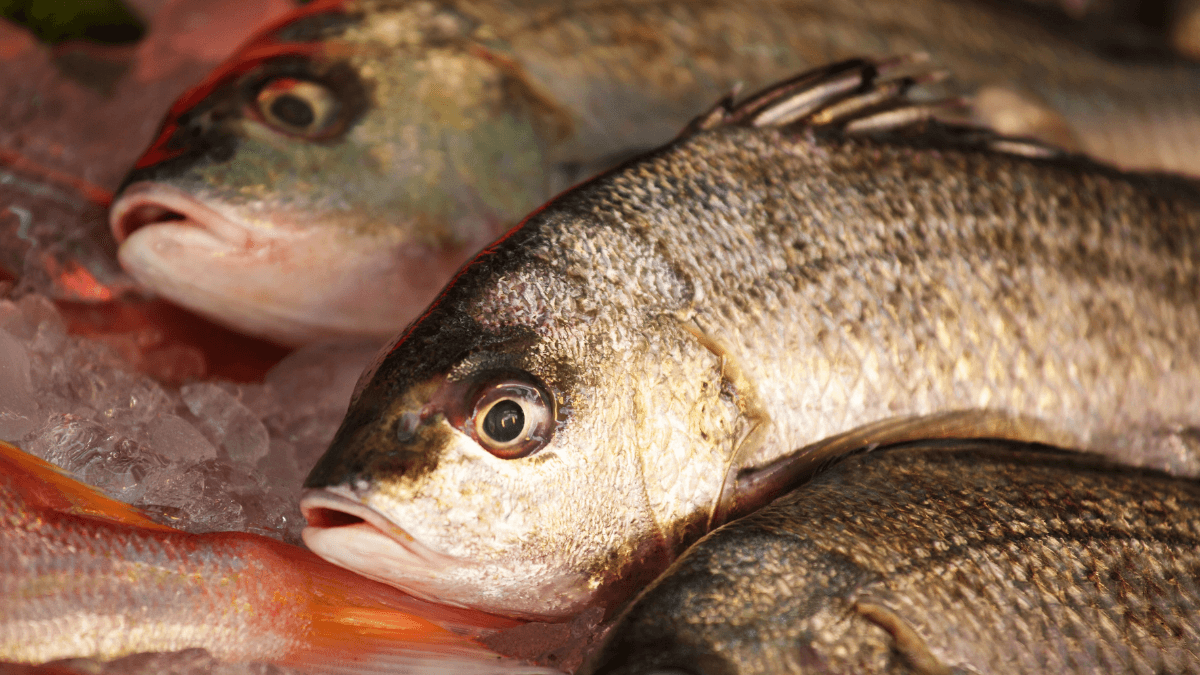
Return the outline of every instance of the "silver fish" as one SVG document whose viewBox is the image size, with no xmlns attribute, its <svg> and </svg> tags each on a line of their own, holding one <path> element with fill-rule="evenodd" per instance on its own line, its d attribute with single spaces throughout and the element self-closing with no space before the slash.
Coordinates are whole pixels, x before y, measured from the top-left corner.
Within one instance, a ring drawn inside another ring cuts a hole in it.
<svg viewBox="0 0 1200 675">
<path fill-rule="evenodd" d="M 1056 674 L 1079 673 L 1200 673 L 1200 483 L 1127 468 L 1020 444 L 992 441 L 921 442 L 849 458 L 756 513 L 718 529 L 691 548 L 624 613 L 589 673 L 725 675 L 792 673 Z"/>
<path fill-rule="evenodd" d="M 1200 459 L 1200 185 L 1174 177 L 1131 175 L 988 132 L 921 121 L 935 104 L 914 103 L 905 93 L 914 80 L 899 74 L 913 64 L 851 61 L 809 73 L 733 107 L 720 104 L 671 144 L 557 198 L 474 259 L 365 375 L 330 449 L 307 477 L 305 542 L 324 558 L 421 595 L 521 616 L 564 616 L 593 603 L 610 606 L 714 525 L 760 504 L 813 462 L 872 443 L 935 437 L 999 437 L 1090 448 L 1130 463 L 1194 475 Z"/>
<path fill-rule="evenodd" d="M 959 0 L 755 0 L 571 2 L 557 0 L 325 1 L 306 5 L 291 20 L 266 31 L 174 106 L 157 141 L 143 156 L 113 204 L 111 220 L 123 264 L 142 284 L 176 303 L 244 332 L 292 345 L 343 335 L 391 336 L 419 314 L 462 263 L 550 196 L 600 169 L 669 140 L 692 116 L 739 83 L 755 89 L 803 70 L 850 57 L 924 51 L 957 77 L 946 90 L 975 97 L 974 114 L 1004 132 L 1031 135 L 1131 167 L 1200 172 L 1200 66 L 1114 62 L 1009 8 Z"/>
</svg>

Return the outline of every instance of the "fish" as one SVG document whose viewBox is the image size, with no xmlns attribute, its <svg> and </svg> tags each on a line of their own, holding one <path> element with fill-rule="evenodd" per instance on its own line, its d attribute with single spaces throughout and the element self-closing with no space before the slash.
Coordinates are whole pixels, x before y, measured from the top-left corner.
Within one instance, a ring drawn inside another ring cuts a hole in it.
<svg viewBox="0 0 1200 675">
<path fill-rule="evenodd" d="M 752 673 L 999 673 L 1200 672 L 1200 485 L 1194 480 L 1130 468 L 1048 448 L 1001 441 L 922 441 L 850 456 L 761 510 L 719 528 L 695 544 L 622 615 L 598 656 L 582 674 L 688 673 L 695 675 L 748 675 Z"/>
<path fill-rule="evenodd" d="M 995 437 L 1091 449 L 1124 462 L 1192 476 L 1200 466 L 1200 194 L 1197 182 L 1172 176 L 1127 174 L 1041 144 L 929 119 L 946 101 L 921 102 L 914 94 L 928 75 L 911 57 L 885 61 L 853 60 L 810 71 L 734 105 L 725 100 L 694 121 L 677 140 L 561 195 L 480 253 L 364 373 L 331 445 L 307 476 L 301 503 L 307 547 L 326 559 L 423 597 L 513 616 L 560 618 L 593 606 L 614 608 L 705 532 L 765 503 L 818 463 L 859 447 L 925 438 Z"/>
<path fill-rule="evenodd" d="M 147 290 L 239 331 L 291 346 L 337 337 L 390 337 L 418 316 L 463 263 L 545 201 L 576 182 L 669 141 L 695 114 L 740 84 L 750 91 L 810 68 L 865 54 L 880 57 L 923 51 L 954 76 L 945 95 L 973 96 L 972 117 L 1009 135 L 1028 135 L 1129 167 L 1200 173 L 1200 65 L 1116 61 L 1010 7 L 956 0 L 820 2 L 816 0 L 753 0 L 584 2 L 485 0 L 434 2 L 325 0 L 311 3 L 261 34 L 172 106 L 159 135 L 126 178 L 109 213 L 122 264 Z"/>
<path fill-rule="evenodd" d="M 480 646 L 474 639 L 513 625 L 512 621 L 425 603 L 323 561 L 308 551 L 243 532 L 186 533 L 158 523 L 138 509 L 105 496 L 55 467 L 4 442 L 0 444 L 0 662 L 38 664 L 63 659 L 111 660 L 137 653 L 203 649 L 221 662 L 270 662 L 298 669 L 334 673 L 369 673 L 404 667 L 411 670 L 457 668 L 464 672 L 535 672 Z"/>
</svg>

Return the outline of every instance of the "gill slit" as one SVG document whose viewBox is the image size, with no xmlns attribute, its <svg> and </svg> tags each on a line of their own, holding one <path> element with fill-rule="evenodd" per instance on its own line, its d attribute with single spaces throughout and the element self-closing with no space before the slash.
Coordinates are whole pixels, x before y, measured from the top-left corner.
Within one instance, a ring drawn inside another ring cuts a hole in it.
<svg viewBox="0 0 1200 675">
<path fill-rule="evenodd" d="M 680 321 L 683 329 L 693 336 L 701 346 L 718 358 L 722 380 L 729 383 L 735 394 L 734 401 L 743 417 L 748 421 L 749 427 L 727 458 L 720 488 L 709 510 L 705 531 L 710 531 L 724 522 L 733 508 L 737 483 L 736 476 L 743 465 L 762 445 L 770 425 L 771 419 L 756 389 L 740 366 L 737 358 L 723 345 L 703 329 L 697 316 L 693 315 L 689 320 Z"/>
</svg>

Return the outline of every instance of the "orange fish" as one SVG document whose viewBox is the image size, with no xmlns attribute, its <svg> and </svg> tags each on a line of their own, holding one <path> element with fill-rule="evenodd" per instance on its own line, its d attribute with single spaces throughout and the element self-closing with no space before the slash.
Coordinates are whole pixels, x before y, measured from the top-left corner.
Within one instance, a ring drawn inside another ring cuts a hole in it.
<svg viewBox="0 0 1200 675">
<path fill-rule="evenodd" d="M 64 658 L 115 659 L 129 654 L 202 648 L 225 662 L 271 662 L 294 668 L 343 673 L 410 671 L 425 667 L 460 672 L 536 671 L 506 660 L 470 639 L 520 622 L 428 603 L 326 563 L 308 551 L 240 531 L 193 535 L 153 522 L 134 507 L 111 499 L 65 475 L 61 470 L 8 444 L 0 443 L 0 661 L 37 664 Z"/>
</svg>

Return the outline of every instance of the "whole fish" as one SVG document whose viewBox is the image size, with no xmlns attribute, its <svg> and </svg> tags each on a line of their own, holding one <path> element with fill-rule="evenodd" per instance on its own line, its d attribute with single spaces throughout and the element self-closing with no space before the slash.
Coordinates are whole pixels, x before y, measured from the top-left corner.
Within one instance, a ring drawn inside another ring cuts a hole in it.
<svg viewBox="0 0 1200 675">
<path fill-rule="evenodd" d="M 615 674 L 684 672 L 696 675 L 847 673 L 1200 673 L 1200 483 L 1067 456 L 1033 446 L 993 441 L 921 442 L 851 457 L 752 515 L 718 529 L 693 546 L 624 613 L 589 672 Z"/>
<path fill-rule="evenodd" d="M 514 665 L 464 636 L 513 625 L 511 621 L 430 605 L 328 564 L 304 550 L 251 534 L 231 532 L 191 535 L 151 521 L 133 507 L 108 498 L 59 472 L 55 467 L 0 442 L 0 661 L 38 663 L 67 658 L 113 659 L 135 653 L 203 648 L 222 662 L 261 661 L 321 672 L 364 673 L 389 668 L 456 667 L 468 672 L 514 670 Z"/>
<path fill-rule="evenodd" d="M 1172 177 L 1132 175 L 975 129 L 921 122 L 938 103 L 915 103 L 904 93 L 913 81 L 900 60 L 880 66 L 855 60 L 808 73 L 734 107 L 719 104 L 673 143 L 562 195 L 477 256 L 364 376 L 331 446 L 306 479 L 304 540 L 321 557 L 424 596 L 521 616 L 564 616 L 592 603 L 611 606 L 715 523 L 761 504 L 814 462 L 871 443 L 935 437 L 1000 437 L 1091 448 L 1123 461 L 1191 474 L 1200 463 L 1200 185 Z"/>
<path fill-rule="evenodd" d="M 855 56 L 926 52 L 957 77 L 950 91 L 975 95 L 975 114 L 1005 133 L 1035 136 L 1131 167 L 1200 172 L 1200 66 L 1117 63 L 1051 31 L 1013 8 L 963 0 L 858 0 L 832 3 L 821 0 L 624 0 L 620 2 L 334 0 L 311 3 L 289 21 L 266 32 L 174 105 L 160 135 L 129 176 L 110 213 L 123 264 L 142 284 L 174 302 L 242 331 L 291 345 L 346 334 L 390 336 L 419 314 L 462 262 L 560 189 L 635 153 L 665 143 L 697 112 L 741 82 L 754 89 L 812 67 Z"/>
</svg>

